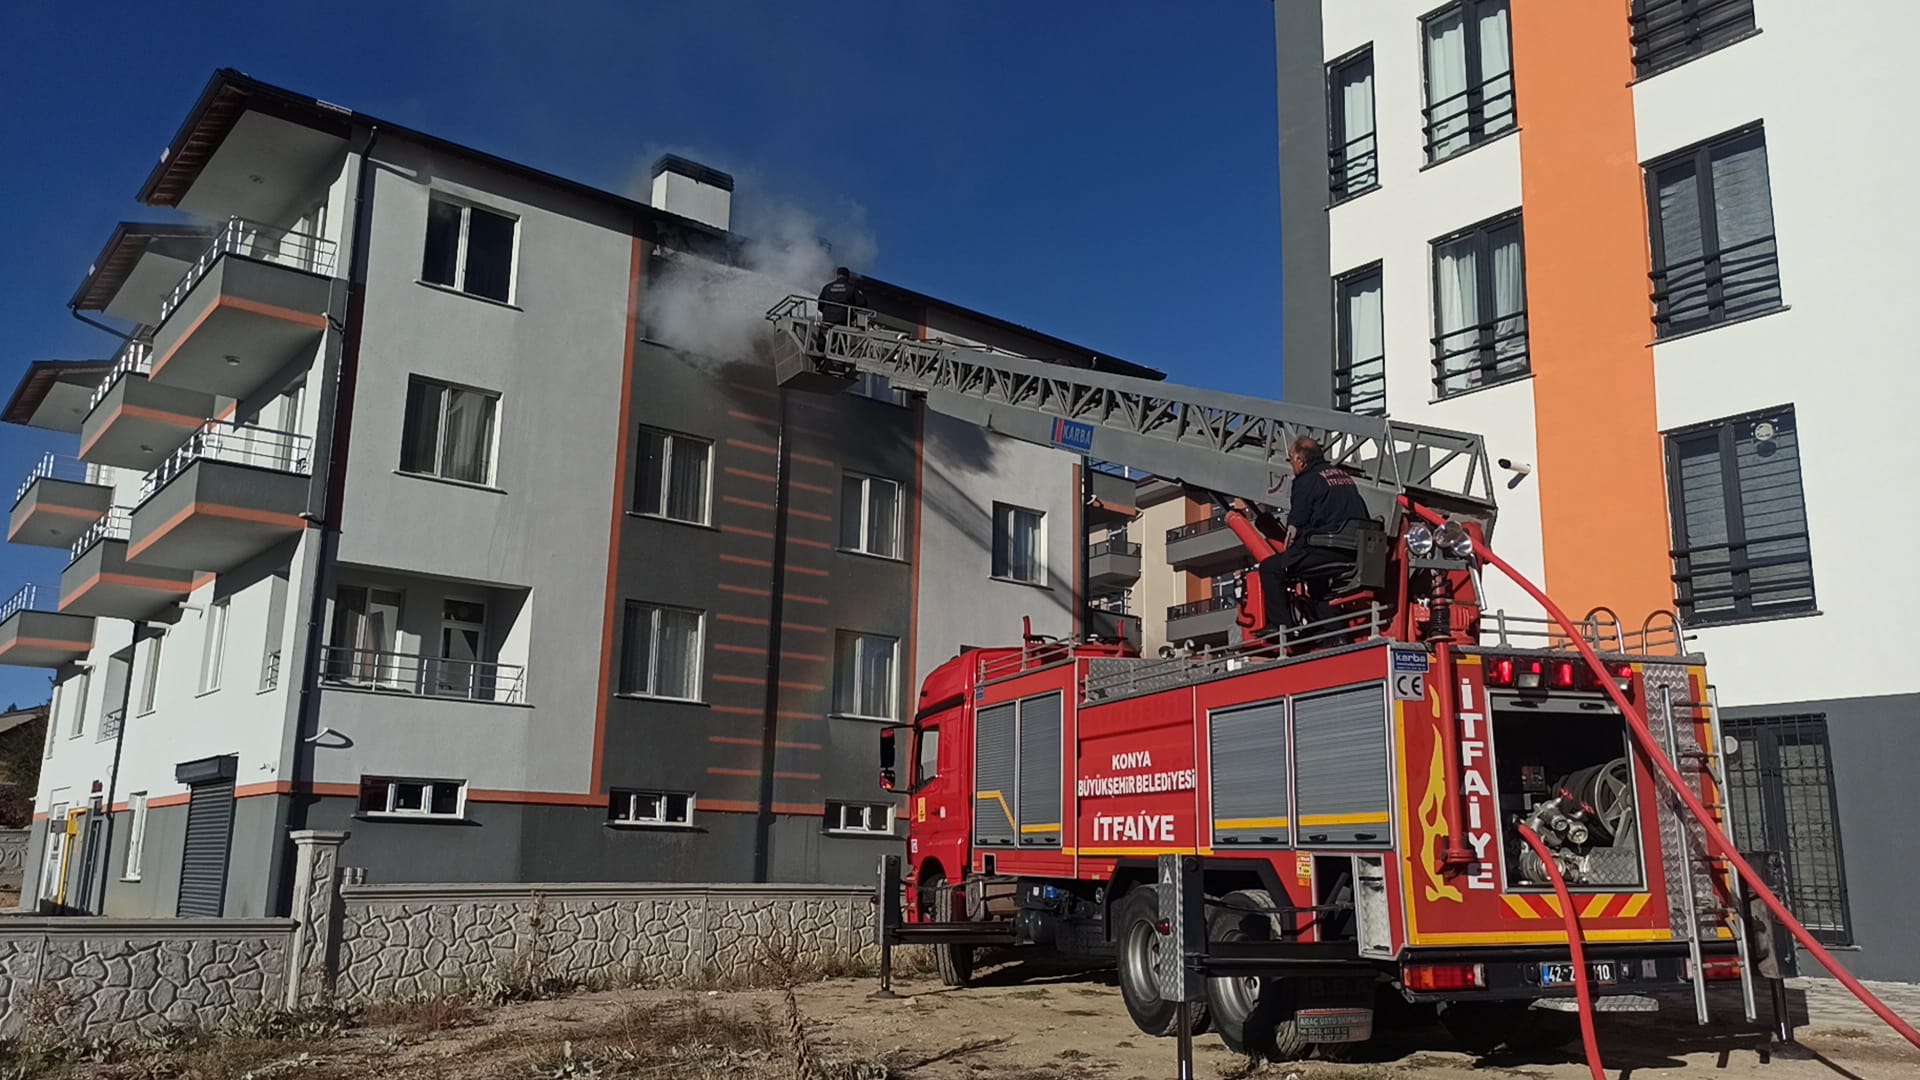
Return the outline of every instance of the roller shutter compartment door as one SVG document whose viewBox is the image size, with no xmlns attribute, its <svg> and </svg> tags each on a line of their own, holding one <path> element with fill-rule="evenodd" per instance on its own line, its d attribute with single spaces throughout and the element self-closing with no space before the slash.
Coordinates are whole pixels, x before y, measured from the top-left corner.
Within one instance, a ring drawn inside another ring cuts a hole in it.
<svg viewBox="0 0 1920 1080">
<path fill-rule="evenodd" d="M 1391 839 L 1390 781 L 1384 684 L 1376 683 L 1323 694 L 1294 698 L 1292 735 L 1296 765 L 1295 832 L 1300 845 L 1385 846 Z"/>
<path fill-rule="evenodd" d="M 1017 703 L 1008 702 L 978 711 L 976 721 L 974 818 L 976 843 L 982 846 L 1015 846 L 1014 800 L 1016 795 L 1017 729 Z"/>
<path fill-rule="evenodd" d="M 1023 700 L 1020 704 L 1019 725 L 1018 795 L 1019 847 L 1058 848 L 1061 843 L 1062 817 L 1062 695 L 1057 692 Z"/>
<path fill-rule="evenodd" d="M 1209 734 L 1213 843 L 1219 846 L 1285 846 L 1291 843 L 1287 748 L 1287 717 L 1284 699 L 1210 713 Z"/>
<path fill-rule="evenodd" d="M 233 780 L 218 780 L 191 786 L 176 915 L 183 917 L 220 917 L 224 910 L 224 899 L 235 805 Z"/>
</svg>

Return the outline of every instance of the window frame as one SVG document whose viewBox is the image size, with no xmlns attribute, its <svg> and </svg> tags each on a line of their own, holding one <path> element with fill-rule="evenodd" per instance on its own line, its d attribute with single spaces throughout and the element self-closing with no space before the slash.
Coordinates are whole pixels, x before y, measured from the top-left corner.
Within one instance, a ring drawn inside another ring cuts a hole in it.
<svg viewBox="0 0 1920 1080">
<path fill-rule="evenodd" d="M 694 792 L 650 789 L 610 788 L 609 793 L 607 825 L 619 828 L 694 829 L 697 796 Z M 658 798 L 660 811 L 655 817 L 621 816 L 620 804 L 624 799 L 630 815 L 640 798 Z M 675 821 L 668 810 L 675 799 L 681 799 L 685 801 L 683 817 Z"/>
<path fill-rule="evenodd" d="M 1047 515 L 1045 511 L 997 500 L 992 503 L 992 544 L 990 574 L 991 580 L 1040 588 L 1050 588 L 1048 575 L 1049 571 Z M 1013 576 L 1012 556 L 1013 526 L 1018 516 L 1022 514 L 1034 516 L 1037 535 L 1035 577 L 1030 579 Z M 1002 531 L 1003 514 L 1007 525 L 1006 531 Z"/>
<path fill-rule="evenodd" d="M 841 522 L 839 551 L 898 562 L 905 561 L 903 553 L 904 543 L 903 536 L 906 508 L 903 486 L 900 482 L 889 478 L 851 470 L 842 470 L 843 493 L 840 512 L 845 513 L 845 487 L 857 481 L 861 486 L 861 518 L 858 524 L 858 544 L 848 545 L 846 533 L 846 522 Z M 886 553 L 869 548 L 872 536 L 873 484 L 886 484 L 894 490 L 894 512 L 890 541 L 891 551 Z"/>
<path fill-rule="evenodd" d="M 1374 43 L 1371 41 L 1325 64 L 1325 77 L 1327 108 L 1328 179 L 1329 207 L 1340 205 L 1380 188 L 1377 68 L 1374 61 Z M 1345 71 L 1364 60 L 1368 67 L 1368 80 L 1372 90 L 1370 94 L 1372 130 L 1362 138 L 1372 139 L 1371 149 L 1349 158 L 1345 151 L 1360 140 L 1346 138 L 1344 101 L 1337 93 L 1340 86 L 1339 78 Z M 1343 184 L 1351 161 L 1371 155 L 1372 163 L 1365 182 L 1349 188 Z"/>
<path fill-rule="evenodd" d="M 163 636 L 157 634 L 148 637 L 146 641 L 147 649 L 141 669 L 141 687 L 135 716 L 143 716 L 153 713 L 157 706 L 157 684 L 160 667 Z"/>
<path fill-rule="evenodd" d="M 1526 287 L 1526 239 L 1522 209 L 1515 208 L 1430 241 L 1428 254 L 1432 336 L 1431 340 L 1432 404 L 1490 387 L 1531 378 L 1531 328 Z M 1521 259 L 1519 270 L 1522 293 L 1520 309 L 1510 315 L 1493 315 L 1449 332 L 1442 327 L 1440 256 L 1442 249 L 1464 239 L 1475 238 L 1476 297 L 1486 296 L 1491 304 L 1494 290 L 1493 232 L 1512 225 Z M 1451 357 L 1444 354 L 1442 341 L 1470 330 L 1481 331 L 1484 340 L 1475 348 L 1484 358 L 1460 371 L 1448 374 L 1444 365 Z M 1522 345 L 1518 370 L 1499 373 L 1498 324 L 1504 319 L 1519 319 Z M 1480 381 L 1449 390 L 1448 381 L 1469 377 L 1476 370 L 1481 372 Z M 1491 364 L 1484 357 L 1493 356 Z"/>
<path fill-rule="evenodd" d="M 120 880 L 130 882 L 141 881 L 145 834 L 148 817 L 148 794 L 145 790 L 128 794 L 128 806 L 129 818 L 127 843 Z"/>
<path fill-rule="evenodd" d="M 886 634 L 842 629 L 836 634 L 834 662 L 835 684 L 833 688 L 833 715 L 842 718 L 898 724 L 901 699 L 901 638 Z M 860 644 L 867 641 L 887 641 L 890 650 L 887 711 L 883 713 L 860 711 L 866 703 L 858 700 L 860 684 Z M 840 682 L 843 671 L 851 671 L 851 685 L 843 687 Z M 851 667 L 843 663 L 843 648 L 851 648 Z"/>
<path fill-rule="evenodd" d="M 356 815 L 364 817 L 409 820 L 419 819 L 453 821 L 465 819 L 468 794 L 468 780 L 402 776 L 362 775 L 360 779 L 360 792 L 357 798 Z M 457 788 L 455 810 L 452 814 L 432 812 L 434 788 L 439 785 L 453 785 Z M 401 785 L 422 785 L 422 810 L 394 809 Z M 386 789 L 385 809 L 370 809 L 365 805 L 369 786 L 382 783 Z"/>
<path fill-rule="evenodd" d="M 705 702 L 705 661 L 707 645 L 708 614 L 706 610 L 647 600 L 630 599 L 624 602 L 621 635 L 619 664 L 615 673 L 617 697 L 700 704 Z M 691 674 L 692 697 L 657 693 L 659 648 L 661 638 L 659 614 L 663 611 L 674 611 L 696 616 L 697 622 L 694 655 L 694 669 Z M 633 689 L 627 685 L 628 651 L 631 646 L 630 613 L 637 608 L 649 611 L 648 656 L 645 663 L 648 689 Z"/>
<path fill-rule="evenodd" d="M 497 490 L 503 409 L 503 396 L 501 392 L 416 373 L 408 373 L 407 394 L 403 399 L 400 456 L 396 471 L 402 475 L 424 478 L 464 486 Z M 486 453 L 486 479 L 478 482 L 446 475 L 447 424 L 450 412 L 446 403 L 452 390 L 475 394 L 489 401 L 492 409 L 489 416 Z M 432 469 L 408 468 L 414 433 L 412 412 L 408 407 L 415 384 L 436 389 L 440 400 L 436 409 Z"/>
<path fill-rule="evenodd" d="M 1798 444 L 1800 430 L 1792 404 L 1754 411 L 1663 432 L 1675 607 L 1687 627 L 1709 627 L 1765 622 L 1820 614 L 1810 526 L 1806 508 L 1804 478 Z M 1809 525 L 1803 534 L 1767 537 L 1757 544 L 1799 539 L 1806 544 L 1806 600 L 1793 602 L 1792 606 L 1773 605 L 1762 611 L 1754 609 L 1750 579 L 1743 591 L 1739 583 L 1753 571 L 1743 551 L 1753 543 L 1746 538 L 1745 505 L 1740 494 L 1736 431 L 1759 420 L 1771 420 L 1785 415 L 1793 418 L 1795 438 L 1795 476 L 1801 517 Z M 1692 599 L 1683 598 L 1683 589 L 1689 589 L 1695 574 L 1689 558 L 1695 549 L 1686 546 L 1686 512 L 1677 451 L 1680 441 L 1711 433 L 1717 433 L 1722 506 L 1727 538 L 1723 546 L 1729 551 L 1726 571 L 1732 591 L 1732 611 L 1699 614 Z"/>
<path fill-rule="evenodd" d="M 1731 30 L 1727 35 L 1709 43 L 1699 27 L 1701 0 L 1631 0 L 1628 10 L 1629 40 L 1635 72 L 1635 81 L 1647 79 L 1722 50 L 1761 32 L 1752 0 L 1705 0 L 1705 6 L 1715 7 L 1724 5 L 1744 9 L 1744 25 Z M 1684 12 L 1679 22 L 1693 23 L 1692 31 L 1685 39 L 1687 46 L 1682 49 L 1667 48 L 1656 55 L 1643 52 L 1643 39 L 1646 35 L 1645 25 L 1650 19 L 1649 7 L 1656 10 L 1675 6 Z"/>
<path fill-rule="evenodd" d="M 221 689 L 231 612 L 231 596 L 217 598 L 210 602 L 203 624 L 202 656 L 197 686 L 197 696 L 213 693 Z"/>
<path fill-rule="evenodd" d="M 427 213 L 427 229 L 423 229 L 423 245 L 419 281 L 429 286 L 453 291 L 465 296 L 511 307 L 517 305 L 523 216 L 517 213 L 511 212 L 442 190 L 430 190 Z M 502 299 L 471 291 L 466 287 L 470 252 L 469 243 L 472 215 L 475 210 L 504 219 L 511 224 L 512 231 L 507 278 L 507 295 Z M 433 203 L 443 203 L 460 209 L 460 223 L 454 258 L 454 280 L 450 282 L 433 281 L 427 275 L 426 259 L 428 254 L 425 239 L 432 223 Z"/>
<path fill-rule="evenodd" d="M 629 494 L 629 510 L 639 516 L 656 520 L 707 527 L 711 526 L 713 518 L 715 447 L 714 440 L 641 423 L 637 428 L 636 467 Z M 694 443 L 705 447 L 706 465 L 700 501 L 701 517 L 697 520 L 673 516 L 667 511 L 672 502 L 671 483 L 673 473 L 674 447 L 677 440 Z M 660 506 L 656 509 L 641 508 L 641 486 L 647 466 L 647 445 L 646 436 L 650 434 L 661 436 L 664 441 L 660 479 Z"/>
<path fill-rule="evenodd" d="M 1385 351 L 1384 264 L 1381 259 L 1338 274 L 1333 280 L 1333 326 L 1335 337 L 1333 382 L 1334 408 L 1339 411 L 1383 417 L 1387 415 L 1386 392 L 1387 365 Z M 1377 280 L 1380 299 L 1383 350 L 1379 356 L 1356 361 L 1352 354 L 1352 333 L 1347 296 L 1350 285 L 1368 279 Z M 1380 390 L 1356 397 L 1357 378 L 1353 374 L 1361 365 L 1377 365 L 1378 373 L 1365 381 L 1380 383 Z M 1342 374 L 1347 376 L 1350 385 L 1342 389 Z M 1377 397 L 1377 411 L 1373 411 Z"/>
<path fill-rule="evenodd" d="M 1752 122 L 1645 161 L 1642 167 L 1643 185 L 1647 201 L 1650 296 L 1655 342 L 1665 341 L 1768 314 L 1786 307 L 1779 266 L 1778 223 L 1772 212 L 1772 166 L 1763 122 Z M 1719 204 L 1714 194 L 1713 151 L 1751 137 L 1757 137 L 1766 172 L 1768 208 L 1774 231 L 1767 236 L 1743 242 L 1735 250 L 1764 243 L 1772 245 L 1772 284 L 1778 298 L 1771 304 L 1729 315 L 1726 309 L 1724 261 L 1728 255 L 1719 238 Z M 1685 263 L 1699 262 L 1706 281 L 1707 295 L 1705 317 L 1676 327 L 1673 320 L 1669 280 L 1674 265 L 1666 259 L 1665 229 L 1660 214 L 1660 171 L 1689 161 L 1693 168 L 1702 255 Z"/>
<path fill-rule="evenodd" d="M 1513 18 L 1510 0 L 1453 0 L 1420 16 L 1418 46 L 1422 77 L 1421 119 L 1424 167 L 1431 167 L 1459 157 L 1481 146 L 1519 130 L 1517 91 L 1512 52 Z M 1444 156 L 1436 156 L 1432 93 L 1432 77 L 1427 46 L 1429 24 L 1456 10 L 1461 11 L 1463 60 L 1466 77 L 1466 89 L 1453 96 L 1466 98 L 1467 106 L 1465 113 L 1467 142 Z M 1495 133 L 1486 133 L 1486 109 L 1484 63 L 1477 27 L 1480 20 L 1476 17 L 1483 5 L 1499 5 L 1507 8 L 1508 66 L 1505 76 L 1510 83 L 1505 95 L 1510 101 L 1508 126 Z"/>
<path fill-rule="evenodd" d="M 916 793 L 923 791 L 930 783 L 940 778 L 942 771 L 940 761 L 943 741 L 942 724 L 935 723 L 913 728 L 913 774 L 910 789 Z M 930 775 L 924 771 L 928 761 L 926 746 L 930 738 L 933 744 L 932 764 L 933 771 Z"/>
<path fill-rule="evenodd" d="M 830 834 L 854 836 L 897 836 L 898 807 L 891 803 L 869 802 L 854 800 L 828 799 L 823 804 L 823 831 Z M 870 816 L 870 812 L 877 810 L 885 814 L 884 828 L 846 825 L 845 811 L 856 808 L 869 812 L 862 816 Z M 836 815 L 836 808 L 841 812 Z"/>
<path fill-rule="evenodd" d="M 91 672 L 83 670 L 60 685 L 64 692 L 73 684 L 78 683 L 77 702 L 74 693 L 68 693 L 64 695 L 68 703 L 68 739 L 76 739 L 82 737 L 85 731 L 86 711 L 90 697 L 91 685 Z"/>
</svg>

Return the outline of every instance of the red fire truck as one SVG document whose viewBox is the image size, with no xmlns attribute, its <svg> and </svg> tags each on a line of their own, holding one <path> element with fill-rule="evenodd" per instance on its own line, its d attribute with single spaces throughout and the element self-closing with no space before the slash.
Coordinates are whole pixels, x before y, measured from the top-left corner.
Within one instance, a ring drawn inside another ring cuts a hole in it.
<svg viewBox="0 0 1920 1080">
<path fill-rule="evenodd" d="M 1435 1005 L 1452 1034 L 1473 1049 L 1567 1035 L 1576 972 L 1552 872 L 1565 880 L 1586 944 L 1586 973 L 1595 993 L 1627 999 L 1690 981 L 1704 1022 L 1706 979 L 1740 977 L 1751 1019 L 1752 986 L 1737 883 L 1634 750 L 1613 690 L 1639 707 L 1698 797 L 1721 818 L 1720 736 L 1705 669 L 1673 614 L 1654 614 L 1633 629 L 1602 609 L 1578 628 L 1602 664 L 1590 667 L 1556 623 L 1486 609 L 1480 575 L 1496 512 L 1485 449 L 1472 435 L 1045 364 L 966 344 L 925 341 L 871 313 L 825 326 L 798 297 L 774 309 L 774 364 L 784 386 L 832 393 L 860 374 L 879 374 L 938 409 L 1012 436 L 1139 468 L 1207 495 L 1285 504 L 1293 440 L 1308 435 L 1354 480 L 1377 518 L 1320 541 L 1349 555 L 1302 588 L 1302 617 L 1269 627 L 1256 575 L 1244 574 L 1238 645 L 1146 658 L 1131 642 L 1025 638 L 1018 646 L 972 650 L 938 667 L 923 684 L 909 730 L 882 736 L 883 786 L 905 790 L 909 834 L 902 912 L 882 911 L 892 942 L 935 944 L 946 982 L 965 984 L 979 946 L 1002 945 L 1113 959 L 1130 1017 L 1148 1035 L 1172 1034 L 1181 1008 L 1240 1052 L 1284 1058 L 1369 1037 L 1380 993 Z M 1199 860 L 1210 961 L 1205 1003 L 1175 1006 L 1154 976 L 1166 929 L 1154 887 L 1158 856 L 1174 852 Z M 1237 510 L 1225 517 L 1257 560 L 1277 546 Z M 1540 838 L 1553 865 L 1522 839 L 1522 825 Z"/>
</svg>

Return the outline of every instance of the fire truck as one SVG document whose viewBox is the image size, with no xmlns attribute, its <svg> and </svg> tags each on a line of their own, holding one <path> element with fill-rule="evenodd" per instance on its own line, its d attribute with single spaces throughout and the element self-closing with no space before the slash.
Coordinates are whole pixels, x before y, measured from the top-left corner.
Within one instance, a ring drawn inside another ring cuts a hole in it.
<svg viewBox="0 0 1920 1080">
<path fill-rule="evenodd" d="M 1478 1050 L 1567 1038 L 1578 975 L 1603 1002 L 1642 1003 L 1653 988 L 1691 983 L 1703 1023 L 1708 979 L 1739 978 L 1749 1020 L 1754 1016 L 1752 970 L 1739 882 L 1706 841 L 1704 824 L 1656 781 L 1651 755 L 1636 753 L 1621 701 L 1637 710 L 1716 828 L 1724 824 L 1722 746 L 1711 685 L 1677 615 L 1657 612 L 1634 624 L 1600 608 L 1576 624 L 1488 609 L 1482 586 L 1496 514 L 1491 470 L 1480 438 L 1459 432 L 1044 363 L 965 343 L 926 340 L 867 311 L 829 322 L 798 296 L 771 310 L 773 367 L 785 388 L 832 394 L 865 374 L 924 397 L 926 406 L 1015 438 L 1137 468 L 1207 498 L 1287 505 L 1294 440 L 1306 435 L 1356 484 L 1375 518 L 1309 541 L 1340 549 L 1345 557 L 1299 585 L 1298 616 L 1269 627 L 1257 574 L 1242 575 L 1237 645 L 1143 657 L 1134 642 L 1024 636 L 1017 645 L 967 651 L 927 675 L 910 726 L 881 735 L 882 787 L 905 792 L 908 839 L 903 882 L 881 881 L 887 942 L 933 944 L 946 983 L 966 984 L 979 948 L 1001 946 L 1112 960 L 1131 1020 L 1150 1036 L 1211 1028 L 1234 1050 L 1279 1060 L 1370 1038 L 1377 1004 L 1430 1003 L 1459 1042 Z M 1154 883 L 1160 855 L 1184 855 L 1203 881 L 1207 962 L 1204 1001 L 1175 1003 L 1154 974 L 1168 929 Z M 1223 515 L 1256 561 L 1280 547 L 1239 509 Z"/>
</svg>

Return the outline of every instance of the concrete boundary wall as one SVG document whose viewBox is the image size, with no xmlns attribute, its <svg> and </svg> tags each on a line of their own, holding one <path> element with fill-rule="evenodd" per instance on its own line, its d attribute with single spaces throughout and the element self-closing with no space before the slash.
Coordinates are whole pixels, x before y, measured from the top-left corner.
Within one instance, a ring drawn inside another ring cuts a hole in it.
<svg viewBox="0 0 1920 1080">
<path fill-rule="evenodd" d="M 29 829 L 0 829 L 0 889 L 21 890 L 24 877 L 26 857 L 31 833 Z"/>
</svg>

